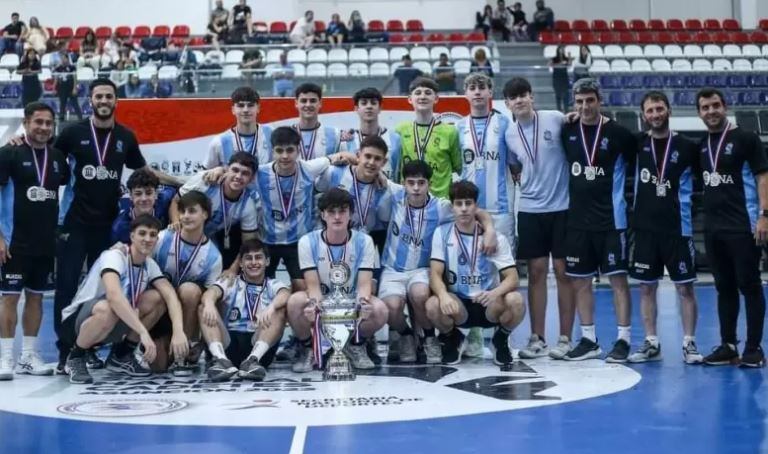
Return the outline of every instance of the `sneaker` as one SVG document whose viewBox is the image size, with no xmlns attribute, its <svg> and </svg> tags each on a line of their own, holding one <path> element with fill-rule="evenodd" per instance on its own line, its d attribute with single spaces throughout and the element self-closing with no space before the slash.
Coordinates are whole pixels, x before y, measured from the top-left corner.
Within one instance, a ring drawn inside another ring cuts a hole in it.
<svg viewBox="0 0 768 454">
<path fill-rule="evenodd" d="M 484 341 L 482 331 L 482 329 L 476 327 L 470 329 L 466 339 L 467 339 L 466 347 L 464 353 L 466 356 L 476 358 L 483 358 L 484 354 Z"/>
<path fill-rule="evenodd" d="M 388 334 L 387 362 L 400 362 L 400 334 L 396 331 L 390 330 Z"/>
<path fill-rule="evenodd" d="M 622 339 L 618 339 L 614 344 L 612 349 L 605 358 L 605 362 L 610 363 L 623 363 L 627 362 L 630 350 L 630 346 L 629 343 Z"/>
<path fill-rule="evenodd" d="M 10 354 L 6 356 L 0 357 L 0 380 L 12 380 L 14 377 L 14 363 L 13 358 Z"/>
<path fill-rule="evenodd" d="M 297 351 L 297 353 L 291 368 L 294 373 L 302 373 L 311 372 L 313 368 L 314 360 L 312 350 L 310 347 L 299 345 Z"/>
<path fill-rule="evenodd" d="M 739 362 L 739 356 L 735 347 L 727 343 L 724 343 L 714 348 L 713 348 L 711 353 L 704 358 L 704 363 L 708 365 L 718 366 L 723 365 L 735 364 Z"/>
<path fill-rule="evenodd" d="M 762 349 L 759 345 L 754 347 L 750 346 L 745 346 L 745 348 L 741 358 L 741 367 L 758 368 L 763 367 L 765 362 L 765 357 Z"/>
<path fill-rule="evenodd" d="M 209 368 L 207 369 L 206 374 L 211 381 L 216 382 L 226 381 L 239 372 L 238 369 L 234 367 L 231 361 L 226 358 L 215 358 Z"/>
<path fill-rule="evenodd" d="M 356 369 L 367 370 L 375 368 L 375 364 L 371 360 L 368 355 L 366 350 L 365 345 L 358 345 L 348 344 L 345 351 L 349 358 L 353 367 Z"/>
<path fill-rule="evenodd" d="M 81 357 L 77 358 L 68 358 L 66 365 L 66 370 L 68 370 L 70 384 L 88 384 L 93 383 L 93 378 L 89 373 L 87 367 L 85 357 Z"/>
<path fill-rule="evenodd" d="M 259 362 L 254 356 L 250 356 L 241 363 L 238 375 L 241 378 L 257 381 L 260 381 L 264 379 L 266 375 L 266 370 Z"/>
<path fill-rule="evenodd" d="M 140 351 L 138 348 L 132 352 L 119 359 L 116 354 L 110 353 L 106 362 L 106 369 L 114 372 L 123 373 L 133 377 L 149 377 L 152 373 L 149 367 L 146 363 L 141 355 Z M 85 365 L 85 358 L 83 358 L 83 362 Z"/>
<path fill-rule="evenodd" d="M 442 352 L 440 344 L 437 338 L 433 336 L 430 336 L 423 339 L 423 345 L 425 356 L 425 360 L 426 364 L 440 364 L 442 361 Z"/>
<path fill-rule="evenodd" d="M 556 360 L 562 360 L 565 356 L 572 348 L 569 338 L 567 336 L 561 335 L 558 340 L 557 345 L 550 349 L 549 353 L 549 357 Z"/>
<path fill-rule="evenodd" d="M 411 363 L 416 362 L 416 343 L 414 335 L 404 335 L 399 337 L 398 343 L 399 357 L 400 362 L 405 363 Z"/>
<path fill-rule="evenodd" d="M 585 337 L 582 337 L 577 345 L 569 351 L 563 358 L 565 361 L 578 361 L 599 358 L 602 354 L 602 350 L 598 344 Z"/>
<path fill-rule="evenodd" d="M 511 364 L 514 359 L 512 353 L 509 348 L 508 334 L 504 334 L 500 329 L 496 329 L 491 341 L 494 351 L 493 363 L 497 365 Z"/>
<path fill-rule="evenodd" d="M 654 346 L 653 344 L 646 339 L 641 347 L 637 351 L 633 353 L 627 358 L 628 362 L 633 363 L 641 363 L 651 361 L 657 361 L 662 359 L 661 354 L 660 348 L 660 344 Z"/>
<path fill-rule="evenodd" d="M 452 332 L 448 334 L 440 334 L 439 338 L 441 345 L 442 360 L 444 364 L 453 365 L 460 363 L 462 357 L 464 346 L 464 335 L 458 329 L 454 328 Z"/>
<path fill-rule="evenodd" d="M 16 374 L 26 374 L 36 376 L 46 376 L 53 375 L 53 369 L 44 362 L 37 352 L 32 352 L 22 354 L 16 365 Z"/>
<path fill-rule="evenodd" d="M 283 348 L 278 351 L 275 357 L 275 361 L 292 361 L 296 358 L 298 342 L 295 336 L 291 335 L 283 347 Z"/>
<path fill-rule="evenodd" d="M 178 362 L 174 361 L 169 367 L 168 370 L 173 376 L 178 377 L 188 377 L 194 375 L 197 371 L 198 368 L 197 363 L 192 363 L 188 360 L 184 360 L 186 361 Z M 206 367 L 214 365 L 215 360 L 209 362 Z"/>
<path fill-rule="evenodd" d="M 375 365 L 380 365 L 383 361 L 381 357 L 378 352 L 378 343 L 374 336 L 367 340 L 365 344 L 366 350 L 368 356 Z"/>
<path fill-rule="evenodd" d="M 549 354 L 548 350 L 548 346 L 542 338 L 536 334 L 532 334 L 526 347 L 520 350 L 518 354 L 520 358 L 527 359 L 532 359 L 546 356 Z"/>
<path fill-rule="evenodd" d="M 60 359 L 54 371 L 55 375 L 69 375 L 69 374 L 66 368 L 66 358 L 62 359 Z"/>
<path fill-rule="evenodd" d="M 92 370 L 103 369 L 105 365 L 104 361 L 100 359 L 95 348 L 94 349 L 90 349 L 86 351 L 85 358 L 87 367 Z"/>
<path fill-rule="evenodd" d="M 704 360 L 703 355 L 697 351 L 697 347 L 694 341 L 689 341 L 683 348 L 683 352 L 684 362 L 687 364 L 701 364 Z"/>
</svg>

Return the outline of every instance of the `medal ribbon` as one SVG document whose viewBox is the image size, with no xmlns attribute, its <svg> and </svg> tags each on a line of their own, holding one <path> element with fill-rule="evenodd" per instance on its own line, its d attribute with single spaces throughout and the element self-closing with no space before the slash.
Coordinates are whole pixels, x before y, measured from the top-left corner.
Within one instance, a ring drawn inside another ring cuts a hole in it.
<svg viewBox="0 0 768 454">
<path fill-rule="evenodd" d="M 356 207 L 356 211 L 358 212 L 361 222 L 361 227 L 366 229 L 367 223 L 367 219 L 373 197 L 374 188 L 370 185 L 364 206 L 361 206 L 361 201 L 362 195 L 358 185 L 358 180 L 351 166 L 349 171 L 352 175 L 354 200 Z"/>
<path fill-rule="evenodd" d="M 327 239 L 327 235 L 325 240 L 327 252 L 329 260 L 330 263 L 339 262 L 343 262 L 345 259 L 346 254 L 347 250 L 347 246 L 349 241 L 349 238 L 345 241 L 344 246 L 341 257 L 338 261 L 334 259 L 332 250 L 331 245 L 328 244 Z"/>
<path fill-rule="evenodd" d="M 203 234 L 194 248 L 189 258 L 182 271 L 181 266 L 182 240 L 180 232 L 176 232 L 174 239 L 174 246 L 176 270 L 177 275 L 176 284 L 177 286 L 181 284 L 184 278 L 190 270 L 193 263 L 203 244 L 205 236 Z"/>
<path fill-rule="evenodd" d="M 413 129 L 415 142 L 415 146 L 417 154 L 419 160 L 423 160 L 426 152 L 426 148 L 428 144 L 432 134 L 434 127 L 436 123 L 434 117 L 430 122 L 426 134 L 425 139 L 422 141 L 419 134 L 417 124 L 414 120 L 413 125 Z"/>
<path fill-rule="evenodd" d="M 30 147 L 34 161 L 36 173 L 39 182 L 39 186 L 43 188 L 47 178 L 48 164 L 48 151 L 47 144 L 44 148 L 42 167 L 39 163 L 36 150 L 32 146 L 25 138 L 26 144 Z"/>
<path fill-rule="evenodd" d="M 96 153 L 99 166 L 104 166 L 104 163 L 110 140 L 111 138 L 112 130 L 111 128 L 102 146 L 99 145 L 97 134 L 95 127 L 91 120 L 90 125 L 94 146 Z"/>
<path fill-rule="evenodd" d="M 248 284 L 244 287 L 245 297 L 246 310 L 248 313 L 250 321 L 255 321 L 259 305 L 261 303 L 263 294 L 265 293 L 268 287 L 268 278 L 265 277 L 262 287 L 261 291 L 259 291 L 255 297 L 251 297 L 248 291 Z"/>
<path fill-rule="evenodd" d="M 229 237 L 229 232 L 231 229 L 231 221 L 229 218 L 229 214 L 228 212 L 230 208 L 226 199 L 224 195 L 223 183 L 219 191 L 221 207 L 223 212 L 223 220 L 225 237 Z"/>
<path fill-rule="evenodd" d="M 287 202 L 286 202 L 280 181 L 280 177 L 275 169 L 274 163 L 272 167 L 276 182 L 277 189 L 279 193 L 278 196 L 284 221 L 287 222 L 289 214 L 292 208 L 293 203 L 299 175 L 298 174 L 298 169 L 294 174 L 292 180 L 290 194 Z"/>
<path fill-rule="evenodd" d="M 598 124 L 593 144 L 591 148 L 591 155 L 588 149 L 586 138 L 586 135 L 584 131 L 584 125 L 580 121 L 580 131 L 582 146 L 584 152 L 587 159 L 587 163 L 589 167 L 592 167 L 598 147 L 600 140 L 600 134 L 602 129 L 603 123 L 602 116 Z"/>
<path fill-rule="evenodd" d="M 462 254 L 469 260 L 470 269 L 470 273 L 474 272 L 477 260 L 479 248 L 479 228 L 477 224 L 475 224 L 473 234 L 472 247 L 471 256 L 464 243 L 462 239 L 461 233 L 456 225 L 454 223 L 454 232 Z"/>
<path fill-rule="evenodd" d="M 319 126 L 312 130 L 310 143 L 308 149 L 304 144 L 302 129 L 301 130 L 297 124 L 295 128 L 299 133 L 300 139 L 300 143 L 302 159 L 306 161 L 314 158 L 314 151 L 317 134 Z"/>
<path fill-rule="evenodd" d="M 482 139 L 479 139 L 476 128 L 474 118 L 470 117 L 469 122 L 471 136 L 474 147 L 475 157 L 477 159 L 482 159 L 482 154 L 484 145 L 486 140 L 487 132 L 493 113 L 492 111 L 485 120 L 482 130 Z"/>
<path fill-rule="evenodd" d="M 130 287 L 131 305 L 133 309 L 137 307 L 139 298 L 141 294 L 140 287 L 143 277 L 144 270 L 144 266 L 141 265 L 137 281 L 134 272 L 134 267 L 130 250 L 128 251 L 129 271 L 129 283 Z"/>
<path fill-rule="evenodd" d="M 661 168 L 659 168 L 656 155 L 656 151 L 653 137 L 650 138 L 651 146 L 651 153 L 654 163 L 655 169 L 657 173 L 658 178 L 657 183 L 659 185 L 663 184 L 663 180 L 665 173 L 668 160 L 669 153 L 671 148 L 672 136 L 672 132 L 670 129 L 668 140 L 665 149 L 664 154 L 661 165 Z"/>
<path fill-rule="evenodd" d="M 429 197 L 424 206 L 420 209 L 418 209 L 418 213 L 414 214 L 413 210 L 407 200 L 407 198 L 405 202 L 406 208 L 406 222 L 409 226 L 411 231 L 411 236 L 414 237 L 415 243 L 418 244 L 418 242 L 421 238 L 423 230 L 424 224 L 424 218 L 427 204 L 429 203 Z M 414 218 L 418 215 L 418 221 L 414 227 Z"/>
<path fill-rule="evenodd" d="M 711 166 L 713 172 L 717 172 L 717 166 L 722 148 L 730 126 L 730 122 L 726 121 L 725 127 L 723 131 L 722 135 L 718 143 L 714 159 L 712 154 L 711 139 L 711 134 L 708 134 L 708 138 L 707 145 L 708 155 Z"/>
<path fill-rule="evenodd" d="M 354 131 L 358 134 L 359 144 L 360 145 L 361 145 L 365 137 L 369 136 L 368 135 L 364 135 L 359 129 Z M 376 135 L 380 137 L 383 136 L 383 135 L 386 130 L 386 128 L 379 127 L 379 128 Z M 359 146 L 358 149 L 360 148 Z"/>
<path fill-rule="evenodd" d="M 257 125 L 256 131 L 252 145 L 250 151 L 246 150 L 240 135 L 236 130 L 237 129 L 233 127 L 231 131 L 234 135 L 237 146 L 237 151 L 241 152 L 245 151 L 252 155 L 256 156 L 257 145 L 258 141 L 259 130 L 259 126 Z"/>
<path fill-rule="evenodd" d="M 539 128 L 538 115 L 534 110 L 533 117 L 533 148 L 529 143 L 525 135 L 522 125 L 518 122 L 517 126 L 521 142 L 526 153 L 532 161 L 532 164 L 535 164 L 538 152 L 538 141 L 539 133 L 538 135 Z"/>
</svg>

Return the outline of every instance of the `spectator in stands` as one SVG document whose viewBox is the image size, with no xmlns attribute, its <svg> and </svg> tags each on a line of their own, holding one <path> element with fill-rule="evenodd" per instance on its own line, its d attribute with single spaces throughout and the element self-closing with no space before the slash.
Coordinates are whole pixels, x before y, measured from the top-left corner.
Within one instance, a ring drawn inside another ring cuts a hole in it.
<svg viewBox="0 0 768 454">
<path fill-rule="evenodd" d="M 61 62 L 61 57 L 64 53 L 69 57 L 69 61 L 72 62 L 72 57 L 69 53 L 64 42 L 56 42 L 53 49 L 51 51 L 44 55 L 41 61 L 48 60 L 48 66 L 52 68 L 58 66 Z"/>
<path fill-rule="evenodd" d="M 41 63 L 37 53 L 34 47 L 30 47 L 26 51 L 17 68 L 16 73 L 22 76 L 21 91 L 22 89 L 21 98 L 23 107 L 30 103 L 38 100 L 42 94 L 42 87 L 38 75 L 41 71 Z"/>
<path fill-rule="evenodd" d="M 113 65 L 119 60 L 120 56 L 120 51 L 123 45 L 122 39 L 118 37 L 116 33 L 112 33 L 110 37 L 105 41 L 102 47 L 102 66 L 105 66 L 105 61 L 108 57 L 109 61 Z"/>
<path fill-rule="evenodd" d="M 333 13 L 326 29 L 326 34 L 328 42 L 333 46 L 340 46 L 343 42 L 347 40 L 348 30 L 343 21 L 342 22 L 338 13 Z"/>
<path fill-rule="evenodd" d="M 239 0 L 239 3 L 234 6 L 232 12 L 232 22 L 229 44 L 243 44 L 253 32 L 252 13 L 250 6 L 246 5 L 246 0 Z"/>
<path fill-rule="evenodd" d="M 119 59 L 114 65 L 112 70 L 110 72 L 109 79 L 117 86 L 117 90 L 118 98 L 124 98 L 128 96 L 126 96 L 125 87 L 128 82 L 129 76 L 129 71 L 126 70 L 126 62 L 130 62 L 130 60 L 123 59 Z"/>
<path fill-rule="evenodd" d="M 293 96 L 294 88 L 294 70 L 293 65 L 287 62 L 287 55 L 284 51 L 279 58 L 280 64 L 280 68 L 275 70 L 272 72 L 273 82 L 273 95 L 277 97 L 288 97 Z"/>
<path fill-rule="evenodd" d="M 125 98 L 140 98 L 142 94 L 142 85 L 139 78 L 138 74 L 135 72 L 130 72 L 128 79 L 128 81 L 125 86 Z"/>
<path fill-rule="evenodd" d="M 86 66 L 89 66 L 93 68 L 96 73 L 100 67 L 101 57 L 99 51 L 99 44 L 93 31 L 89 29 L 80 45 L 80 56 L 77 61 L 77 68 L 82 68 Z"/>
<path fill-rule="evenodd" d="M 206 42 L 211 44 L 215 50 L 220 50 L 220 43 L 226 42 L 229 34 L 229 28 L 227 20 L 228 15 L 218 15 L 214 12 L 211 16 L 210 20 L 207 26 L 205 38 Z"/>
<path fill-rule="evenodd" d="M 424 75 L 421 71 L 413 67 L 413 63 L 410 55 L 407 54 L 402 57 L 402 65 L 397 68 L 394 73 L 392 78 L 387 83 L 382 91 L 385 91 L 391 84 L 393 80 L 397 79 L 399 87 L 399 91 L 400 95 L 409 95 L 409 89 L 411 82 L 418 77 Z"/>
<path fill-rule="evenodd" d="M 216 6 L 211 12 L 211 17 L 223 18 L 225 24 L 228 24 L 229 18 L 229 12 L 223 5 L 223 0 L 216 0 L 215 4 Z"/>
<path fill-rule="evenodd" d="M 149 36 L 141 40 L 138 58 L 141 64 L 145 63 L 150 60 L 155 61 L 162 61 L 166 48 L 166 39 L 163 37 Z"/>
<path fill-rule="evenodd" d="M 65 53 L 60 56 L 60 63 L 54 67 L 52 73 L 54 77 L 54 88 L 59 100 L 59 120 L 64 122 L 66 115 L 68 103 L 72 106 L 79 120 L 82 120 L 82 112 L 78 101 L 77 90 L 76 67 L 72 65 L 67 54 Z"/>
<path fill-rule="evenodd" d="M 11 23 L 5 26 L 0 41 L 0 55 L 6 52 L 13 52 L 21 56 L 23 48 L 21 38 L 26 33 L 26 25 L 20 19 L 19 13 L 15 12 L 11 14 Z"/>
<path fill-rule="evenodd" d="M 252 80 L 254 74 L 263 74 L 262 70 L 265 66 L 265 64 L 261 52 L 257 49 L 249 49 L 244 52 L 242 60 L 239 67 L 246 80 Z"/>
<path fill-rule="evenodd" d="M 570 64 L 570 56 L 566 54 L 564 45 L 559 45 L 556 50 L 556 54 L 549 63 L 553 77 L 553 86 L 557 109 L 564 113 L 567 111 L 569 99 L 569 85 L 568 68 Z"/>
<path fill-rule="evenodd" d="M 179 63 L 181 56 L 181 50 L 175 40 L 171 40 L 165 50 L 162 57 L 164 64 L 175 65 Z"/>
<path fill-rule="evenodd" d="M 221 64 L 221 54 L 212 53 L 207 55 L 204 62 L 198 66 L 198 70 L 205 76 L 219 76 L 223 68 Z"/>
<path fill-rule="evenodd" d="M 40 25 L 38 19 L 35 17 L 30 17 L 29 26 L 22 37 L 24 44 L 24 49 L 26 50 L 31 48 L 36 50 L 37 55 L 42 55 L 46 53 L 49 39 L 50 39 L 49 35 L 46 29 Z"/>
<path fill-rule="evenodd" d="M 360 13 L 358 10 L 354 10 L 351 14 L 347 26 L 349 34 L 348 41 L 352 43 L 362 43 L 366 41 L 365 37 L 366 29 L 366 25 L 362 18 Z"/>
<path fill-rule="evenodd" d="M 585 45 L 581 45 L 578 58 L 574 58 L 570 55 L 568 56 L 572 61 L 573 83 L 574 83 L 580 79 L 589 77 L 589 70 L 592 64 L 592 59 L 590 49 Z"/>
<path fill-rule="evenodd" d="M 476 50 L 474 56 L 474 60 L 471 65 L 470 69 L 470 73 L 481 72 L 492 78 L 494 74 L 491 63 L 487 58 L 485 50 L 481 48 Z"/>
<path fill-rule="evenodd" d="M 482 31 L 487 41 L 489 38 L 489 33 L 492 27 L 493 15 L 493 9 L 491 5 L 486 4 L 482 13 L 478 11 L 476 14 L 476 23 L 474 27 L 475 31 Z"/>
<path fill-rule="evenodd" d="M 438 65 L 434 69 L 435 80 L 438 82 L 438 93 L 448 95 L 453 95 L 457 94 L 456 81 L 456 74 L 454 69 L 450 62 L 446 53 L 440 53 Z"/>
<path fill-rule="evenodd" d="M 304 16 L 297 20 L 289 36 L 291 43 L 298 45 L 301 49 L 307 49 L 311 47 L 314 42 L 316 31 L 314 21 L 314 15 L 313 11 L 309 10 L 305 12 Z"/>
<path fill-rule="evenodd" d="M 512 32 L 516 41 L 523 41 L 530 38 L 528 30 L 528 23 L 526 19 L 525 12 L 522 11 L 522 6 L 520 2 L 516 2 L 513 6 L 511 13 L 512 17 Z"/>
<path fill-rule="evenodd" d="M 170 85 L 166 82 L 161 82 L 157 74 L 153 74 L 148 82 L 142 85 L 141 90 L 141 98 L 165 98 L 170 97 L 172 89 Z"/>
<path fill-rule="evenodd" d="M 502 40 L 505 42 L 509 42 L 511 33 L 510 27 L 512 19 L 510 12 L 506 6 L 504 0 L 497 0 L 497 7 L 493 12 L 491 24 L 493 31 L 502 33 Z"/>
<path fill-rule="evenodd" d="M 139 65 L 139 54 L 135 49 L 133 44 L 129 41 L 123 43 L 123 46 L 120 51 L 120 59 L 127 60 L 125 65 L 126 71 L 132 67 L 137 69 Z"/>
<path fill-rule="evenodd" d="M 530 29 L 532 41 L 538 41 L 538 36 L 541 31 L 554 29 L 554 14 L 551 8 L 545 6 L 544 0 L 536 0 L 536 10 L 533 15 L 532 23 Z"/>
</svg>

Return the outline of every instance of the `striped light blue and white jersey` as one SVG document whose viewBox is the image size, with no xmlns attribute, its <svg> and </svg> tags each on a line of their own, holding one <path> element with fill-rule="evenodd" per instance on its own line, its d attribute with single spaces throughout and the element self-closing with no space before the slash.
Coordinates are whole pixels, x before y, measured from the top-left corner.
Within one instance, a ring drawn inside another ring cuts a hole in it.
<svg viewBox="0 0 768 454">
<path fill-rule="evenodd" d="M 272 161 L 271 137 L 272 129 L 270 126 L 262 125 L 258 125 L 255 135 L 242 135 L 237 133 L 234 127 L 215 136 L 209 144 L 208 152 L 206 157 L 205 166 L 208 169 L 227 165 L 232 156 L 237 152 L 243 151 L 255 156 L 260 164 L 265 164 Z"/>
<path fill-rule="evenodd" d="M 519 211 L 530 213 L 538 213 L 568 210 L 569 200 L 568 181 L 569 183 L 568 162 L 561 138 L 561 131 L 565 116 L 557 111 L 537 111 L 534 121 L 525 124 L 513 121 L 507 130 L 506 143 L 522 167 Z"/>
<path fill-rule="evenodd" d="M 268 244 L 294 244 L 304 235 L 313 230 L 315 223 L 315 212 L 314 183 L 317 177 L 330 166 L 329 158 L 323 157 L 305 161 L 297 160 L 297 172 L 290 176 L 278 176 L 274 163 L 261 165 L 257 173 L 257 188 L 264 219 L 264 242 Z"/>
<path fill-rule="evenodd" d="M 155 280 L 165 278 L 157 264 L 152 258 L 147 257 L 142 265 L 133 264 L 130 259 L 129 254 L 121 249 L 111 249 L 102 252 L 80 285 L 76 294 L 71 303 L 62 310 L 62 319 L 65 319 L 77 313 L 80 306 L 88 302 L 106 299 L 106 290 L 101 276 L 106 272 L 116 272 L 119 276 L 122 291 L 124 295 L 135 308 L 141 295 Z"/>
<path fill-rule="evenodd" d="M 205 193 L 211 202 L 211 217 L 207 220 L 204 230 L 206 235 L 210 238 L 223 229 L 228 232 L 231 226 L 239 224 L 242 232 L 253 232 L 259 229 L 259 203 L 258 195 L 254 193 L 252 189 L 246 188 L 237 200 L 229 200 L 224 196 L 222 184 L 208 184 L 203 181 L 203 173 L 200 172 L 189 179 L 179 190 L 180 197 L 190 191 L 195 190 Z"/>
<path fill-rule="evenodd" d="M 391 209 L 388 217 L 390 218 L 382 260 L 382 265 L 400 272 L 429 267 L 429 264 L 433 234 L 439 225 L 453 220 L 452 204 L 448 200 L 429 195 L 427 202 L 423 207 L 411 207 L 407 201 L 407 195 L 404 187 L 398 184 L 390 182 Z"/>
<path fill-rule="evenodd" d="M 204 289 L 214 284 L 222 272 L 222 257 L 217 247 L 207 238 L 199 245 L 187 242 L 180 238 L 180 233 L 170 229 L 165 229 L 159 233 L 158 240 L 153 253 L 153 258 L 169 281 L 176 287 L 185 282 L 192 282 Z"/>
<path fill-rule="evenodd" d="M 431 260 L 443 262 L 445 266 L 444 279 L 449 291 L 461 298 L 469 299 L 484 291 L 490 291 L 499 284 L 500 271 L 516 266 L 509 242 L 503 234 L 497 232 L 497 252 L 492 256 L 486 256 L 480 249 L 483 237 L 482 232 L 476 238 L 471 234 L 459 233 L 455 227 L 455 223 L 441 225 L 433 237 Z M 472 256 L 476 257 L 473 265 Z"/>
<path fill-rule="evenodd" d="M 489 117 L 477 117 L 467 116 L 456 124 L 463 163 L 461 179 L 474 183 L 479 189 L 478 206 L 491 214 L 509 214 L 512 210 L 514 199 L 514 186 L 509 168 L 511 158 L 505 139 L 510 119 L 498 112 L 492 111 Z M 478 153 L 478 149 L 483 151 Z"/>
<path fill-rule="evenodd" d="M 256 316 L 268 307 L 274 300 L 280 292 L 290 293 L 290 286 L 279 280 L 265 278 L 264 282 L 260 285 L 246 282 L 241 275 L 234 280 L 226 278 L 216 281 L 214 285 L 220 288 L 222 292 L 221 300 L 225 305 L 224 311 L 225 317 L 224 321 L 229 331 L 248 332 L 254 332 L 256 328 L 255 324 Z"/>
<path fill-rule="evenodd" d="M 299 242 L 298 249 L 299 260 L 301 271 L 316 270 L 318 274 L 322 293 L 325 295 L 329 293 L 331 288 L 330 278 L 331 262 L 340 262 L 345 264 L 348 271 L 348 280 L 342 287 L 343 294 L 356 298 L 359 271 L 373 271 L 379 267 L 378 253 L 370 236 L 362 232 L 354 230 L 349 230 L 349 238 L 346 243 L 337 245 L 328 244 L 324 238 L 326 232 L 322 229 L 318 229 L 302 237 Z"/>
<path fill-rule="evenodd" d="M 380 128 L 379 136 L 384 140 L 388 147 L 387 158 L 381 171 L 391 180 L 396 182 L 400 182 L 401 148 L 401 136 L 393 131 L 388 131 L 387 128 Z M 360 145 L 362 141 L 363 137 L 359 129 L 355 129 L 351 131 L 353 138 L 345 144 L 348 152 L 357 153 L 360 149 Z"/>
<path fill-rule="evenodd" d="M 381 187 L 377 180 L 371 183 L 365 183 L 358 180 L 355 174 L 355 169 L 347 165 L 342 166 L 332 166 L 326 169 L 316 180 L 315 187 L 318 192 L 325 192 L 332 188 L 342 188 L 351 194 L 353 198 L 354 208 L 351 220 L 353 229 L 369 232 L 386 229 L 389 217 L 382 218 L 380 214 L 387 211 L 384 207 L 390 200 L 387 187 Z"/>
<path fill-rule="evenodd" d="M 297 123 L 293 127 L 301 134 L 301 141 L 299 155 L 299 160 L 310 160 L 331 155 L 341 151 L 346 151 L 346 145 L 341 140 L 342 130 L 328 126 L 322 126 L 320 123 L 316 128 L 308 129 L 300 129 Z"/>
</svg>

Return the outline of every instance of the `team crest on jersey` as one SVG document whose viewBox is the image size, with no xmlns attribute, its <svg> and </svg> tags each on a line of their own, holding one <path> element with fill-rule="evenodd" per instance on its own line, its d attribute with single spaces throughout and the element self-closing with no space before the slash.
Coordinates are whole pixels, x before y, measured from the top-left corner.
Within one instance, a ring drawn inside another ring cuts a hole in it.
<svg viewBox="0 0 768 454">
<path fill-rule="evenodd" d="M 648 183 L 651 179 L 651 174 L 649 170 L 644 168 L 643 168 L 640 173 L 640 178 L 643 183 Z"/>
<path fill-rule="evenodd" d="M 675 164 L 678 163 L 679 155 L 678 151 L 674 150 L 670 157 L 670 162 Z"/>
<path fill-rule="evenodd" d="M 241 315 L 239 309 L 235 307 L 233 307 L 229 314 L 229 321 L 231 322 L 235 322 L 239 320 Z"/>
<path fill-rule="evenodd" d="M 685 262 L 681 261 L 680 263 L 679 261 L 679 266 L 678 268 L 680 273 L 683 274 L 687 274 L 687 266 Z"/>
<path fill-rule="evenodd" d="M 600 148 L 603 150 L 607 150 L 608 148 L 609 140 L 607 137 L 603 137 L 601 141 Z"/>
<path fill-rule="evenodd" d="M 458 263 L 463 266 L 467 264 L 467 258 L 463 253 L 458 255 Z"/>
<path fill-rule="evenodd" d="M 577 177 L 581 175 L 582 171 L 582 167 L 579 162 L 574 162 L 571 167 L 571 171 L 572 175 Z"/>
<path fill-rule="evenodd" d="M 473 162 L 475 158 L 473 150 L 469 149 L 465 149 L 463 152 L 463 159 L 465 164 L 469 164 Z"/>
<path fill-rule="evenodd" d="M 457 275 L 453 272 L 446 269 L 445 275 L 446 281 L 448 285 L 454 285 L 457 281 Z"/>
<path fill-rule="evenodd" d="M 727 155 L 731 155 L 733 150 L 733 143 L 728 143 L 725 148 L 724 154 Z"/>
<path fill-rule="evenodd" d="M 279 222 L 283 222 L 285 219 L 282 212 L 278 210 L 272 210 L 272 216 L 275 221 Z"/>
<path fill-rule="evenodd" d="M 609 253 L 608 256 L 608 264 L 611 266 L 615 266 L 616 264 L 615 254 L 613 253 Z"/>
<path fill-rule="evenodd" d="M 115 150 L 116 152 L 121 153 L 123 152 L 123 142 L 122 140 L 118 140 L 116 141 Z"/>
<path fill-rule="evenodd" d="M 551 141 L 552 139 L 552 132 L 549 130 L 545 130 L 547 131 L 544 131 L 543 137 L 545 141 Z"/>
</svg>

